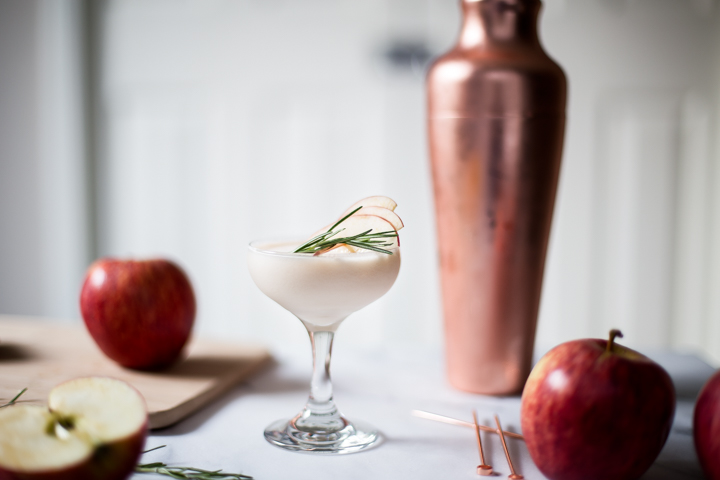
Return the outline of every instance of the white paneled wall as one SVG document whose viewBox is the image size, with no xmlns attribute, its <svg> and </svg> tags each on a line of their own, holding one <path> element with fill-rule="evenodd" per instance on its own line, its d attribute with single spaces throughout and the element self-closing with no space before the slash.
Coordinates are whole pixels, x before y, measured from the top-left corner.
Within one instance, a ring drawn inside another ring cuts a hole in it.
<svg viewBox="0 0 720 480">
<path fill-rule="evenodd" d="M 83 279 L 87 262 L 91 260 L 91 245 L 88 177 L 84 129 L 85 115 L 83 52 L 82 6 L 79 0 L 58 1 L 42 0 L 38 4 L 38 75 L 37 90 L 39 123 L 37 143 L 39 156 L 38 173 L 39 187 L 38 194 L 41 207 L 40 224 L 40 236 L 42 248 L 39 258 L 43 268 L 36 285 L 42 292 L 42 314 L 68 319 L 77 318 L 79 311 L 79 289 Z"/>
<path fill-rule="evenodd" d="M 384 54 L 394 45 L 421 45 L 436 55 L 453 43 L 459 16 L 455 0 L 105 0 L 98 2 L 99 64 L 94 132 L 98 146 L 96 225 L 99 254 L 121 256 L 169 255 L 187 268 L 199 293 L 199 332 L 220 336 L 251 338 L 278 346 L 291 342 L 305 342 L 302 327 L 255 288 L 245 269 L 245 247 L 250 239 L 273 234 L 309 234 L 361 196 L 382 192 L 395 198 L 407 227 L 403 232 L 403 266 L 397 284 L 384 299 L 352 317 L 340 331 L 339 342 L 373 346 L 397 341 L 440 346 L 442 332 L 430 180 L 426 149 L 422 68 L 391 65 Z M 545 47 L 566 69 L 570 85 L 567 139 L 545 281 L 538 334 L 539 350 L 579 336 L 603 336 L 610 326 L 625 330 L 627 343 L 641 348 L 670 347 L 700 351 L 720 362 L 720 231 L 720 30 L 720 6 L 715 0 L 546 0 L 541 29 Z M 94 238 L 85 222 L 89 204 L 83 184 L 89 168 L 84 162 L 80 3 L 33 0 L 32 5 L 0 0 L 6 19 L 22 20 L 24 28 L 3 28 L 0 56 L 3 101 L 0 230 L 13 233 L 0 237 L 0 313 L 41 313 L 64 317 L 75 314 L 78 283 Z"/>
<path fill-rule="evenodd" d="M 250 337 L 277 344 L 302 336 L 301 326 L 254 288 L 244 266 L 245 244 L 254 237 L 278 234 L 306 234 L 324 224 L 355 199 L 379 192 L 395 197 L 408 228 L 403 232 L 403 267 L 397 284 L 386 298 L 354 316 L 342 329 L 342 341 L 368 345 L 399 341 L 440 344 L 441 327 L 431 194 L 424 130 L 424 90 L 422 74 L 390 66 L 382 55 L 393 41 L 423 42 L 436 54 L 453 42 L 458 20 L 457 2 L 443 0 L 297 1 L 116 1 L 107 2 L 101 16 L 102 46 L 101 101 L 105 127 L 101 168 L 104 193 L 101 252 L 116 255 L 171 255 L 189 269 L 200 295 L 200 330 L 212 334 Z M 611 326 L 625 330 L 627 343 L 643 348 L 669 346 L 698 349 L 720 357 L 720 336 L 712 331 L 709 257 L 716 254 L 711 236 L 712 147 L 719 18 L 714 1 L 660 0 L 548 0 L 541 30 L 547 50 L 566 68 L 570 81 L 569 126 L 538 333 L 539 350 L 578 336 L 603 336 Z"/>
<path fill-rule="evenodd" d="M 703 199 L 705 204 L 710 204 L 710 218 L 706 231 L 711 232 L 704 239 L 707 243 L 707 254 L 702 258 L 701 262 L 705 268 L 706 276 L 700 284 L 705 297 L 702 307 L 705 321 L 700 332 L 704 339 L 700 344 L 704 346 L 706 351 L 720 364 L 720 323 L 720 283 L 720 221 L 720 99 L 720 56 L 720 30 L 715 28 L 715 43 L 716 47 L 714 53 L 715 79 L 713 87 L 716 101 L 715 120 L 711 131 L 713 159 L 712 165 L 707 183 L 709 190 L 709 198 Z"/>
<path fill-rule="evenodd" d="M 595 279 L 591 279 L 593 314 L 592 321 L 606 330 L 614 326 L 621 328 L 630 339 L 649 346 L 670 344 L 674 270 L 675 225 L 679 217 L 674 207 L 678 203 L 677 174 L 681 140 L 680 131 L 680 100 L 675 92 L 649 92 L 639 91 L 611 92 L 599 111 L 599 152 L 595 178 L 597 204 L 593 236 L 594 265 Z"/>
<path fill-rule="evenodd" d="M 80 0 L 30 0 L 24 1 L 0 0 L 0 313 L 52 316 L 69 320 L 79 316 L 78 293 L 90 255 L 83 125 L 84 114 L 82 52 L 82 10 Z"/>
<path fill-rule="evenodd" d="M 718 48 L 718 5 L 710 0 L 697 2 L 632 0 L 604 1 L 583 0 L 549 3 L 542 30 L 546 47 L 565 68 L 570 80 L 570 102 L 567 140 L 538 334 L 542 347 L 577 336 L 602 336 L 612 325 L 624 329 L 627 343 L 641 348 L 670 346 L 683 349 L 701 349 L 720 359 L 720 337 L 708 335 L 718 318 L 705 309 L 712 292 L 708 290 L 709 260 L 716 251 L 708 234 L 711 215 L 711 174 L 718 162 L 713 153 L 711 129 L 716 108 L 718 75 L 714 70 Z"/>
</svg>

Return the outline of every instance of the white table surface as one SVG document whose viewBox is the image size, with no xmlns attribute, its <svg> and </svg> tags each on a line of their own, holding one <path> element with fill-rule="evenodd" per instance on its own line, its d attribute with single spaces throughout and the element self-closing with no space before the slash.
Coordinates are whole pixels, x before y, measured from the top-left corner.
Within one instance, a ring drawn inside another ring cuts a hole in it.
<svg viewBox="0 0 720 480">
<path fill-rule="evenodd" d="M 426 479 L 477 479 L 476 468 L 478 458 L 473 429 L 442 424 L 412 417 L 409 411 L 419 409 L 471 421 L 471 409 L 477 409 L 481 424 L 492 425 L 492 414 L 498 414 L 505 430 L 519 431 L 520 397 L 497 398 L 464 393 L 447 386 L 441 352 L 415 348 L 404 348 L 366 351 L 346 349 L 340 344 L 335 349 L 332 368 L 336 404 L 349 419 L 361 419 L 380 427 L 385 437 L 384 443 L 373 449 L 353 454 L 336 456 L 303 454 L 285 451 L 266 442 L 263 436 L 264 427 L 276 419 L 293 416 L 302 408 L 308 394 L 311 360 L 309 348 L 290 352 L 275 352 L 276 364 L 193 416 L 170 428 L 151 432 L 145 448 L 166 444 L 166 448 L 143 455 L 143 462 L 158 461 L 248 474 L 257 479 Z M 692 411 L 695 395 L 714 370 L 695 356 L 667 354 L 651 355 L 668 370 L 676 384 L 678 402 L 674 424 L 665 448 L 643 479 L 703 479 L 692 444 Z M 522 440 L 507 439 L 516 470 L 530 480 L 546 478 L 536 469 Z M 507 478 L 509 471 L 498 436 L 485 433 L 483 438 L 486 455 L 499 475 L 494 478 Z M 169 478 L 146 474 L 135 474 L 132 479 Z"/>
</svg>

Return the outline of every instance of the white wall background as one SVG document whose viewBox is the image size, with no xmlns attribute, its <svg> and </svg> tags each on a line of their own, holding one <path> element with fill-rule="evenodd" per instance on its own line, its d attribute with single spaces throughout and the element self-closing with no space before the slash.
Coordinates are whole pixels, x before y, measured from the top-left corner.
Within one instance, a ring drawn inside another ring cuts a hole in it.
<svg viewBox="0 0 720 480">
<path fill-rule="evenodd" d="M 458 27 L 458 2 L 446 0 L 274 0 L 110 0 L 94 4 L 95 57 L 94 114 L 84 118 L 82 39 L 74 25 L 89 11 L 79 2 L 0 0 L 0 9 L 25 20 L 24 31 L 0 28 L 0 75 L 8 75 L 6 65 L 24 64 L 24 85 L 0 81 L 0 101 L 12 103 L 14 110 L 0 109 L 0 173 L 0 312 L 78 317 L 74 302 L 96 233 L 98 254 L 122 256 L 168 255 L 187 267 L 199 296 L 199 332 L 211 335 L 249 338 L 276 345 L 304 341 L 302 327 L 253 287 L 244 265 L 245 245 L 253 238 L 275 234 L 312 232 L 360 197 L 381 192 L 397 199 L 403 220 L 403 266 L 397 284 L 384 299 L 353 316 L 340 331 L 341 342 L 372 345 L 400 342 L 440 346 L 442 335 L 430 183 L 424 124 L 424 87 L 421 69 L 392 66 L 383 54 L 395 43 L 424 44 L 436 55 L 452 44 Z M 717 99 L 720 95 L 720 5 L 711 0 L 547 0 L 540 27 L 546 49 L 564 66 L 570 80 L 569 123 L 538 332 L 539 350 L 579 336 L 604 336 L 611 326 L 624 329 L 629 346 L 690 349 L 720 360 L 720 294 L 720 221 L 720 155 Z M 97 149 L 86 163 L 82 123 L 89 117 Z M 95 206 L 82 186 L 87 172 L 95 172 Z M 12 129 L 14 115 L 27 123 L 23 138 Z M 36 63 L 27 64 L 26 52 L 33 52 Z M 98 218 L 86 223 L 93 208 Z"/>
<path fill-rule="evenodd" d="M 83 130 L 84 104 L 83 86 L 81 4 L 77 1 L 33 0 L 0 0 L 0 313 L 53 316 L 66 319 L 78 317 L 78 289 L 91 256 L 86 170 L 85 137 Z"/>
</svg>

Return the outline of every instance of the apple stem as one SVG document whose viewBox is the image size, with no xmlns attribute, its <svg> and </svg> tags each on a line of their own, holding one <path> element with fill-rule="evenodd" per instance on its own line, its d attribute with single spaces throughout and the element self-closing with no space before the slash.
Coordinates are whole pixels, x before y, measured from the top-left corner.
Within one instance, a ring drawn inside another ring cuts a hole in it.
<svg viewBox="0 0 720 480">
<path fill-rule="evenodd" d="M 609 333 L 609 340 L 607 343 L 606 351 L 609 353 L 612 352 L 612 348 L 614 344 L 614 341 L 616 337 L 623 338 L 623 335 L 621 331 L 617 329 L 611 329 Z"/>
</svg>

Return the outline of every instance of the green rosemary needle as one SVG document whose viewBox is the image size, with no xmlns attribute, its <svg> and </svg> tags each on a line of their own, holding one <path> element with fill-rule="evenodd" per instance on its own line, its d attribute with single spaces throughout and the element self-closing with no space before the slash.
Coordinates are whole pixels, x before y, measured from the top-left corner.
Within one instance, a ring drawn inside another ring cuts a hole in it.
<svg viewBox="0 0 720 480">
<path fill-rule="evenodd" d="M 345 230 L 344 228 L 335 229 L 341 225 L 347 219 L 360 210 L 363 206 L 360 206 L 342 218 L 325 232 L 318 235 L 308 241 L 296 249 L 293 253 L 310 253 L 317 255 L 329 250 L 340 244 L 346 244 L 354 247 L 391 255 L 394 253 L 385 247 L 392 247 L 394 243 L 386 239 L 397 238 L 398 235 L 396 231 L 388 231 L 372 233 L 372 229 L 366 231 L 352 236 L 343 237 L 335 236 Z"/>
<path fill-rule="evenodd" d="M 0 405 L 0 409 L 1 408 L 9 406 L 14 405 L 21 395 L 22 395 L 28 390 L 27 386 L 26 388 L 24 388 L 9 402 L 3 405 Z"/>
<path fill-rule="evenodd" d="M 160 462 L 144 464 L 138 465 L 135 470 L 138 473 L 153 473 L 167 476 L 178 479 L 215 480 L 248 480 L 254 478 L 246 475 L 226 472 L 221 470 L 211 471 L 190 467 L 184 467 L 180 466 L 174 467 L 170 467 L 164 463 Z"/>
</svg>

